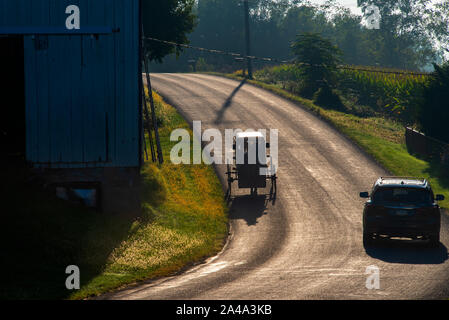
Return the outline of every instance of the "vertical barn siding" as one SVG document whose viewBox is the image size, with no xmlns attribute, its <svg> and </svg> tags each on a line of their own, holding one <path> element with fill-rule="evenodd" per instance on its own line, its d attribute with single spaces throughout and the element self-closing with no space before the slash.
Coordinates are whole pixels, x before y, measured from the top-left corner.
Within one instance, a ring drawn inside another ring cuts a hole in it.
<svg viewBox="0 0 449 320">
<path fill-rule="evenodd" d="M 24 36 L 25 52 L 26 111 L 27 137 L 27 159 L 36 166 L 60 168 L 75 167 L 138 167 L 140 162 L 140 128 L 139 39 L 140 30 L 139 21 L 139 0 L 0 0 L 0 26 L 65 27 L 65 8 L 70 4 L 79 5 L 81 12 L 81 27 L 104 27 L 119 28 L 120 32 L 96 37 L 89 35 L 50 35 L 32 36 L 28 35 Z M 37 50 L 35 44 L 37 39 L 48 38 L 48 50 Z"/>
</svg>

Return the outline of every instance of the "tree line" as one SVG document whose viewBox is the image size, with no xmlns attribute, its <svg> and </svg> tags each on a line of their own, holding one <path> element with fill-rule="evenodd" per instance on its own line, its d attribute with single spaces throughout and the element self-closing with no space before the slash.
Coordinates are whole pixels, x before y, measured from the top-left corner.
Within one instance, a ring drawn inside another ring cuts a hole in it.
<svg viewBox="0 0 449 320">
<path fill-rule="evenodd" d="M 376 66 L 414 70 L 422 70 L 442 61 L 445 48 L 438 45 L 449 43 L 449 5 L 443 2 L 430 8 L 427 0 L 359 0 L 359 5 L 363 12 L 371 4 L 377 5 L 381 17 L 379 30 L 364 27 L 364 18 L 339 5 L 337 0 L 329 0 L 323 5 L 315 5 L 306 0 L 248 0 L 250 8 L 250 21 L 252 52 L 255 56 L 270 57 L 286 60 L 295 58 L 290 46 L 297 35 L 303 33 L 317 33 L 330 40 L 341 49 L 343 63 L 354 65 Z M 152 14 L 151 22 L 146 29 L 146 34 L 159 39 L 191 44 L 195 46 L 241 53 L 245 53 L 243 0 L 147 0 L 147 17 Z M 165 63 L 152 65 L 154 71 L 190 71 L 190 60 L 200 61 L 207 68 L 212 68 L 220 71 L 244 66 L 244 64 L 229 57 L 204 53 L 189 49 L 182 50 L 168 45 L 163 45 L 152 42 L 147 44 L 152 48 L 163 48 L 164 54 L 171 53 L 165 60 L 161 55 L 151 57 L 154 61 Z M 164 10 L 171 13 L 170 19 L 160 13 Z"/>
<path fill-rule="evenodd" d="M 305 0 L 248 0 L 250 5 L 250 20 L 252 51 L 256 56 L 290 60 L 293 64 L 269 68 L 265 65 L 256 66 L 258 76 L 269 81 L 281 82 L 293 91 L 322 105 L 339 109 L 346 108 L 340 98 L 377 112 L 386 110 L 404 124 L 415 124 L 428 135 L 449 142 L 449 132 L 446 128 L 449 121 L 449 63 L 443 63 L 443 53 L 449 50 L 449 2 L 442 2 L 430 7 L 427 0 L 358 0 L 359 5 L 365 12 L 369 5 L 377 5 L 381 18 L 379 30 L 363 27 L 363 18 L 338 5 L 337 0 L 328 0 L 324 5 L 316 6 Z M 144 31 L 146 36 L 178 43 L 189 43 L 194 46 L 243 53 L 245 40 L 243 0 L 143 0 Z M 152 71 L 177 72 L 192 71 L 192 60 L 196 67 L 212 71 L 231 71 L 245 67 L 244 61 L 221 55 L 215 55 L 147 40 L 146 47 L 152 66 Z M 419 71 L 430 65 L 434 71 L 429 78 L 385 76 L 358 71 L 336 72 L 336 65 L 340 63 L 375 67 L 415 70 Z M 305 62 L 315 65 L 323 64 L 327 67 L 300 65 Z"/>
</svg>

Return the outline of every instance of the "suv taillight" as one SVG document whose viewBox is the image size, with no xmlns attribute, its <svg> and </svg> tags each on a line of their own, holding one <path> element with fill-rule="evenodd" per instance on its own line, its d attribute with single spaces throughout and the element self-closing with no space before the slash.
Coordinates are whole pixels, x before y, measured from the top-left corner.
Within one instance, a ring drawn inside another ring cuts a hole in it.
<svg viewBox="0 0 449 320">
<path fill-rule="evenodd" d="M 369 203 L 365 205 L 366 210 L 366 214 L 369 216 L 380 216 L 384 214 L 385 212 L 385 207 L 383 206 L 377 205 L 370 203 Z"/>
<path fill-rule="evenodd" d="M 435 215 L 435 216 L 439 214 L 439 211 L 438 206 L 430 206 L 428 207 L 423 207 L 416 209 L 416 213 L 418 214 L 427 215 Z"/>
</svg>

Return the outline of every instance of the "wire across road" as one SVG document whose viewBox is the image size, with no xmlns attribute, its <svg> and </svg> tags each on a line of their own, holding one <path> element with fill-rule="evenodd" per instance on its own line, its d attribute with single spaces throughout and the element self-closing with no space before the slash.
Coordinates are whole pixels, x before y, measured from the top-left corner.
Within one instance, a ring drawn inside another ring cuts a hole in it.
<svg viewBox="0 0 449 320">
<path fill-rule="evenodd" d="M 153 74 L 153 85 L 159 92 L 181 111 L 188 121 L 201 120 L 204 128 L 235 129 L 279 129 L 279 163 L 278 198 L 275 204 L 266 201 L 264 197 L 250 198 L 242 195 L 232 200 L 230 212 L 231 235 L 223 252 L 206 263 L 195 267 L 182 274 L 136 286 L 101 297 L 107 299 L 337 299 L 437 299 L 449 297 L 449 264 L 447 251 L 449 219 L 445 213 L 442 218 L 441 245 L 439 249 L 429 249 L 417 243 L 397 243 L 375 247 L 366 251 L 362 244 L 362 218 L 363 200 L 359 198 L 359 192 L 368 190 L 378 177 L 387 173 L 349 141 L 331 127 L 300 107 L 260 88 L 215 76 L 192 74 Z M 366 289 L 367 266 L 378 266 L 380 273 L 380 289 Z M 218 166 L 219 177 L 224 181 L 225 168 Z"/>
<path fill-rule="evenodd" d="M 198 47 L 186 44 L 182 44 L 150 37 L 144 37 L 142 41 L 147 41 L 161 43 L 175 47 L 178 47 L 186 49 L 192 49 L 201 52 L 206 52 L 211 54 L 218 55 L 230 56 L 236 58 L 254 60 L 271 63 L 288 64 L 294 63 L 298 66 L 308 66 L 320 68 L 327 68 L 330 67 L 323 64 L 315 64 L 315 65 L 307 63 L 295 62 L 295 59 L 287 60 L 282 60 L 275 58 L 267 57 L 249 56 L 238 53 L 228 51 L 204 48 L 202 47 Z M 401 70 L 387 70 L 365 67 L 346 65 L 338 65 L 334 68 L 345 70 L 352 70 L 356 71 L 373 73 L 386 74 L 392 74 L 406 76 L 433 76 L 433 73 L 411 71 Z"/>
</svg>

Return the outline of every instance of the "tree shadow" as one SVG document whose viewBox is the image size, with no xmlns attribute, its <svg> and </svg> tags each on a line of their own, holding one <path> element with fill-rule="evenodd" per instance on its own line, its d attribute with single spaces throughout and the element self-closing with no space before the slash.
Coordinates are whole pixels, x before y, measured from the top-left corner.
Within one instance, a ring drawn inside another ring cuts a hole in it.
<svg viewBox="0 0 449 320">
<path fill-rule="evenodd" d="M 442 188 L 449 188 L 449 166 L 441 164 L 439 161 L 435 160 L 432 161 L 429 161 L 429 165 L 425 172 L 426 173 L 431 177 L 438 177 L 439 182 Z M 448 197 L 449 195 L 445 195 Z"/>
<path fill-rule="evenodd" d="M 230 207 L 230 220 L 245 220 L 248 226 L 253 226 L 257 224 L 259 218 L 268 213 L 266 212 L 268 201 L 267 196 L 263 195 L 255 196 L 246 195 L 248 196 L 240 196 L 233 198 Z"/>
<path fill-rule="evenodd" d="M 446 247 L 444 244 L 440 243 L 439 247 L 435 248 L 431 248 L 427 247 L 427 242 L 422 240 L 420 241 L 388 239 L 376 240 L 375 243 L 365 249 L 367 254 L 373 258 L 391 263 L 412 264 L 443 264 L 448 258 L 448 252 Z"/>
<path fill-rule="evenodd" d="M 438 177 L 439 182 L 442 188 L 449 188 L 449 164 L 443 164 L 440 157 L 439 150 L 433 149 L 430 155 L 420 154 L 419 152 L 415 152 L 410 145 L 406 144 L 406 147 L 409 154 L 416 158 L 427 162 L 428 166 L 424 171 L 429 177 Z"/>
<path fill-rule="evenodd" d="M 232 102 L 233 99 L 238 92 L 243 86 L 246 83 L 247 79 L 245 78 L 233 91 L 229 97 L 226 100 L 222 106 L 222 108 L 218 111 L 216 121 L 215 119 L 215 124 L 220 124 L 222 121 L 225 113 L 227 109 L 231 106 Z"/>
</svg>

